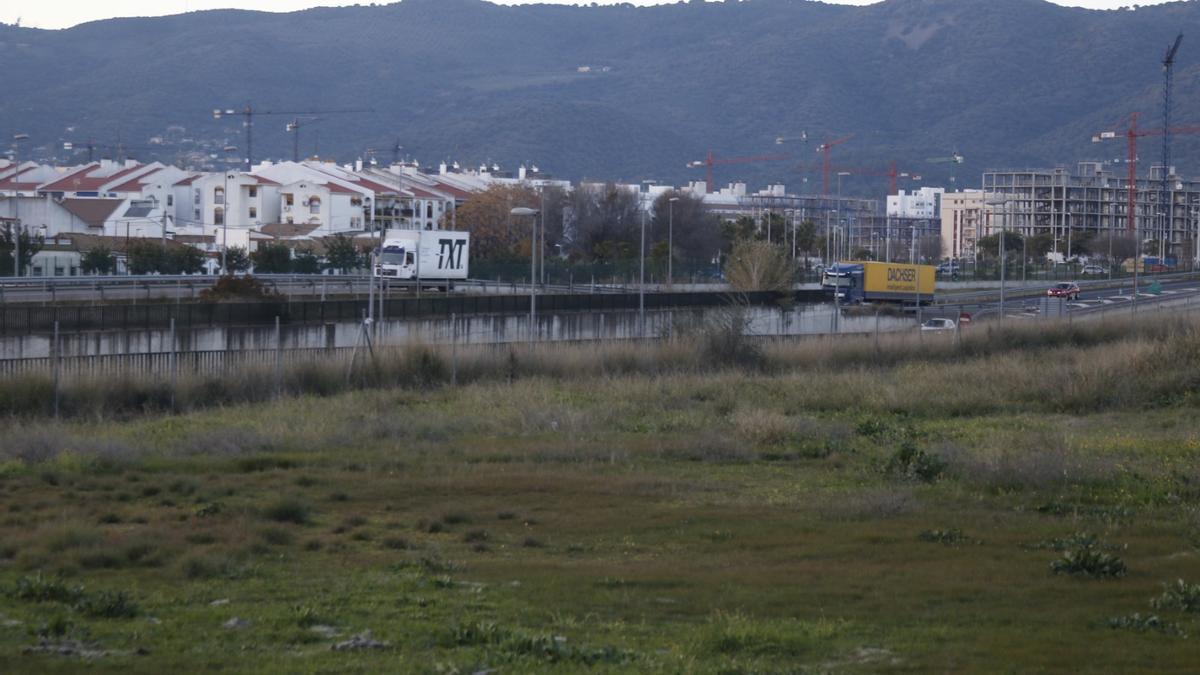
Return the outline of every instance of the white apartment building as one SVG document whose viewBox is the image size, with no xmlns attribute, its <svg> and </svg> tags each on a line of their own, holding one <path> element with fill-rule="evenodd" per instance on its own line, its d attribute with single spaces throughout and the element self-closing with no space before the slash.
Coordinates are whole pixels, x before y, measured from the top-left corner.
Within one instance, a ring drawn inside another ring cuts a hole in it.
<svg viewBox="0 0 1200 675">
<path fill-rule="evenodd" d="M 899 190 L 897 195 L 888 195 L 886 203 L 886 216 L 894 218 L 906 218 L 930 220 L 939 218 L 941 213 L 941 204 L 945 189 L 940 187 L 923 187 L 917 190 L 909 192 Z"/>
</svg>

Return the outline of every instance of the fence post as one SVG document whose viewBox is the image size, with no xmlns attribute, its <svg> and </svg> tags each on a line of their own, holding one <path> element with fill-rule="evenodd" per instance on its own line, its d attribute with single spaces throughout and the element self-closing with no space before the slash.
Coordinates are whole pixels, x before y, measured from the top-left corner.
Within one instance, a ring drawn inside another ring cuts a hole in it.
<svg viewBox="0 0 1200 675">
<path fill-rule="evenodd" d="M 56 419 L 59 415 L 60 383 L 61 353 L 59 333 L 59 323 L 55 320 L 54 325 L 53 348 L 53 415 Z"/>
<path fill-rule="evenodd" d="M 170 407 L 173 413 L 176 408 L 177 369 L 176 325 L 175 316 L 170 319 L 170 358 Z"/>
<path fill-rule="evenodd" d="M 282 340 L 280 322 L 280 317 L 276 314 L 275 321 L 275 388 L 277 397 L 282 395 Z"/>
<path fill-rule="evenodd" d="M 457 348 L 458 330 L 456 314 L 452 312 L 451 316 L 452 330 L 451 357 L 451 386 L 456 386 L 457 382 Z"/>
</svg>

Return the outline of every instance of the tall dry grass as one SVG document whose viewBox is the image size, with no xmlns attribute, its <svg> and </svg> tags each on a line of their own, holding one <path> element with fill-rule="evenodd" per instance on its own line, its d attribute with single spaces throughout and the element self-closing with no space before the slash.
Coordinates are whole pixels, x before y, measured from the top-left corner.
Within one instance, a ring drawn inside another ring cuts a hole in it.
<svg viewBox="0 0 1200 675">
<path fill-rule="evenodd" d="M 426 392 L 454 384 L 507 383 L 532 377 L 564 381 L 604 378 L 720 378 L 762 377 L 786 387 L 796 405 L 817 410 L 855 409 L 948 415 L 967 415 L 999 410 L 1042 410 L 1080 412 L 1124 406 L 1149 406 L 1193 397 L 1200 388 L 1200 320 L 1156 317 L 1152 321 L 1119 319 L 1072 325 L 1057 323 L 973 328 L 958 340 L 949 335 L 892 334 L 883 336 L 757 340 L 746 338 L 737 319 L 685 332 L 660 341 L 571 344 L 435 347 L 421 344 L 376 350 L 374 357 L 329 356 L 281 368 L 253 367 L 234 372 L 182 374 L 174 388 L 160 373 L 133 373 L 117 376 L 66 378 L 60 385 L 60 414 L 67 417 L 105 418 L 193 410 L 305 395 L 326 396 L 362 389 L 400 389 Z M 27 375 L 0 380 L 0 415 L 23 418 L 46 417 L 52 409 L 53 385 L 50 376 Z"/>
</svg>

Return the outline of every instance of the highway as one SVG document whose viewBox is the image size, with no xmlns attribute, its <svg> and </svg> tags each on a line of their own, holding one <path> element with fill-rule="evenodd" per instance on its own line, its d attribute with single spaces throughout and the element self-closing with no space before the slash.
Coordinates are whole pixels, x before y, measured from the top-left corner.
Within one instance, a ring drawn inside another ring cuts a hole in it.
<svg viewBox="0 0 1200 675">
<path fill-rule="evenodd" d="M 1005 319 L 1034 319 L 1048 315 L 1081 315 L 1114 311 L 1120 308 L 1135 310 L 1132 280 L 1125 280 L 1120 287 L 1096 287 L 1082 286 L 1077 301 L 1046 297 L 1045 291 L 1051 284 L 1039 290 L 1019 289 L 1006 298 L 1004 313 Z M 973 320 L 1000 318 L 998 290 L 985 293 L 973 293 L 939 298 L 938 304 L 922 312 L 924 317 L 956 318 L 961 311 L 970 314 Z M 1149 292 L 1156 278 L 1141 278 L 1135 304 L 1148 307 L 1162 303 L 1179 301 L 1185 303 L 1194 301 L 1200 306 L 1200 280 L 1176 278 L 1158 281 L 1160 293 Z"/>
</svg>

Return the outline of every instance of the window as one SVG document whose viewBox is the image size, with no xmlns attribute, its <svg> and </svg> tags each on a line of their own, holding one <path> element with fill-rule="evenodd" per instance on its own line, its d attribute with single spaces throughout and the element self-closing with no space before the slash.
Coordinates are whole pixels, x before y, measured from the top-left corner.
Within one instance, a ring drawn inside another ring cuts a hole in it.
<svg viewBox="0 0 1200 675">
<path fill-rule="evenodd" d="M 294 205 L 294 195 L 291 193 L 284 193 L 284 202 L 286 206 L 290 207 Z"/>
<path fill-rule="evenodd" d="M 250 186 L 248 189 L 248 198 L 257 198 L 257 186 Z"/>
<path fill-rule="evenodd" d="M 214 225 L 223 225 L 225 220 L 224 217 L 224 209 L 220 207 L 214 208 Z"/>
<path fill-rule="evenodd" d="M 432 220 L 433 216 L 433 208 L 432 203 L 427 203 L 426 210 L 426 217 Z"/>
<path fill-rule="evenodd" d="M 253 207 L 249 207 L 248 214 L 250 219 L 257 219 L 257 208 L 252 206 Z"/>
<path fill-rule="evenodd" d="M 310 197 L 309 204 L 310 214 L 320 214 L 321 208 L 321 200 L 317 197 Z"/>
<path fill-rule="evenodd" d="M 286 219 L 286 223 L 289 224 L 294 224 L 294 220 L 293 216 L 288 215 Z"/>
<path fill-rule="evenodd" d="M 194 192 L 194 204 L 198 206 L 201 202 L 201 192 L 198 188 Z"/>
<path fill-rule="evenodd" d="M 196 221 L 200 221 L 201 217 L 201 213 L 200 209 L 195 209 L 194 211 L 193 220 Z"/>
<path fill-rule="evenodd" d="M 173 195 L 169 194 L 167 196 L 167 202 L 166 202 L 168 207 L 173 206 Z"/>
<path fill-rule="evenodd" d="M 225 202 L 225 192 L 223 187 L 216 187 L 213 192 L 214 196 L 214 203 L 222 206 Z"/>
</svg>

